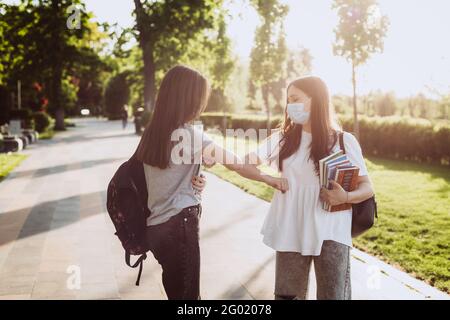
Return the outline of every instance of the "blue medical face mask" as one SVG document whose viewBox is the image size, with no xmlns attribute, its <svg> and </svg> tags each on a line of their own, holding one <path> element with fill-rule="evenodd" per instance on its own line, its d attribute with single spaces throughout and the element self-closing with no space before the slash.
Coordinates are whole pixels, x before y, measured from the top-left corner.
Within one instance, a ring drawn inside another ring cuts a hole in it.
<svg viewBox="0 0 450 320">
<path fill-rule="evenodd" d="M 307 122 L 310 116 L 310 112 L 309 111 L 305 111 L 305 107 L 304 103 L 290 103 L 288 104 L 287 105 L 287 113 L 289 117 L 294 123 L 303 125 Z"/>
</svg>

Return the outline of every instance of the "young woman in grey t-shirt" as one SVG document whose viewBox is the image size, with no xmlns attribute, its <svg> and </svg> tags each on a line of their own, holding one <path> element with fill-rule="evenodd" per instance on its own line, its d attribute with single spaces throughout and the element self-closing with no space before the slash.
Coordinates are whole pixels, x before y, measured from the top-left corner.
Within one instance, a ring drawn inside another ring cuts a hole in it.
<svg viewBox="0 0 450 320">
<path fill-rule="evenodd" d="M 212 163 L 219 163 L 247 178 L 266 183 L 284 192 L 288 189 L 287 180 L 264 174 L 254 166 L 244 164 L 237 156 L 215 144 L 208 136 L 192 124 L 206 107 L 210 91 L 207 79 L 198 72 L 186 66 L 175 66 L 167 72 L 163 79 L 158 93 L 152 118 L 146 128 L 136 151 L 137 159 L 143 162 L 148 192 L 148 206 L 151 214 L 147 222 L 147 234 L 148 246 L 163 269 L 162 279 L 165 290 L 169 299 L 199 299 L 200 250 L 199 245 L 199 220 L 201 213 L 200 196 L 192 184 L 192 179 L 198 172 L 203 158 Z"/>
</svg>

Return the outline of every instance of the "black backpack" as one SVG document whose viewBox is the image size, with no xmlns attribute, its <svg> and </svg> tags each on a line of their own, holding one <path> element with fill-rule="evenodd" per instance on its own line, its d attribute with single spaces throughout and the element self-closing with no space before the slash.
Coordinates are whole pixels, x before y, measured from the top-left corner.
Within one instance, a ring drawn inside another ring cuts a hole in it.
<svg viewBox="0 0 450 320">
<path fill-rule="evenodd" d="M 148 195 L 145 178 L 143 163 L 137 160 L 134 154 L 131 158 L 120 166 L 109 183 L 107 190 L 107 210 L 116 230 L 115 235 L 117 235 L 125 251 L 125 258 L 126 264 L 130 267 L 135 268 L 139 265 L 139 271 L 136 283 L 138 287 L 142 273 L 143 263 L 147 256 L 146 253 L 148 251 L 145 238 L 146 222 L 151 213 L 147 205 L 147 195 Z M 134 264 L 130 263 L 130 255 L 140 255 Z"/>
<path fill-rule="evenodd" d="M 373 226 L 375 218 L 379 219 L 378 218 L 377 209 L 377 204 L 374 196 L 359 203 L 352 204 L 352 217 L 351 236 L 356 237 L 360 235 L 365 232 Z M 343 139 L 343 132 L 339 132 L 339 141 L 340 147 L 344 154 L 346 153 L 345 147 Z"/>
</svg>

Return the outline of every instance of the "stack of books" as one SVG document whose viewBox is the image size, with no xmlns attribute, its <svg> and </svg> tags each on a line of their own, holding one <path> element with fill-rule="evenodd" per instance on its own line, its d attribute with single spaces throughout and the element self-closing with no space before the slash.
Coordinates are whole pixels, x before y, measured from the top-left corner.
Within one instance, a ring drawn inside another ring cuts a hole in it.
<svg viewBox="0 0 450 320">
<path fill-rule="evenodd" d="M 321 187 L 324 187 L 328 189 L 332 189 L 332 186 L 329 180 L 334 180 L 343 187 L 343 189 L 349 192 L 355 190 L 357 186 L 357 181 L 359 172 L 359 168 L 353 165 L 342 150 L 341 150 L 324 158 L 319 161 L 319 175 Z M 327 211 L 332 212 L 350 209 L 352 204 L 347 203 L 331 206 L 324 202 L 322 204 L 322 208 Z"/>
</svg>

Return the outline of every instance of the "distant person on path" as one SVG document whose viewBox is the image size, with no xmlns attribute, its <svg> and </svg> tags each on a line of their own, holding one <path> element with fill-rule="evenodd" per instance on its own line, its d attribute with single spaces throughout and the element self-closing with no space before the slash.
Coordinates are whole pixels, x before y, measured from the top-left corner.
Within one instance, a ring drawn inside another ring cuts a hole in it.
<svg viewBox="0 0 450 320">
<path fill-rule="evenodd" d="M 127 107 L 125 106 L 122 111 L 122 115 L 121 113 L 122 119 L 122 125 L 123 129 L 127 129 L 126 128 L 128 121 L 128 114 Z"/>
<path fill-rule="evenodd" d="M 193 121 L 198 118 L 207 105 L 210 93 L 210 87 L 206 78 L 198 72 L 185 66 L 175 66 L 167 72 L 162 81 L 158 93 L 152 118 L 145 130 L 136 151 L 136 159 L 143 162 L 148 194 L 148 206 L 151 214 L 147 221 L 147 237 L 149 249 L 162 267 L 162 280 L 168 299 L 200 299 L 200 268 L 199 223 L 202 212 L 200 193 L 192 186 L 197 184 L 194 180 L 199 173 L 202 160 L 211 164 L 217 162 L 245 177 L 264 182 L 284 192 L 287 188 L 286 180 L 264 174 L 256 167 L 242 164 L 240 159 L 230 152 L 216 145 L 211 138 L 200 129 L 193 125 Z M 183 139 L 177 144 L 173 139 L 174 134 Z"/>
</svg>

